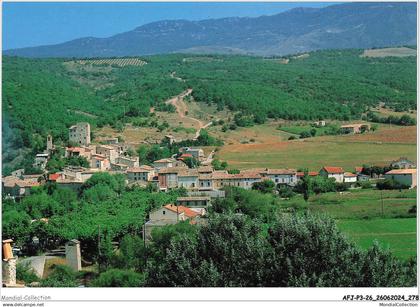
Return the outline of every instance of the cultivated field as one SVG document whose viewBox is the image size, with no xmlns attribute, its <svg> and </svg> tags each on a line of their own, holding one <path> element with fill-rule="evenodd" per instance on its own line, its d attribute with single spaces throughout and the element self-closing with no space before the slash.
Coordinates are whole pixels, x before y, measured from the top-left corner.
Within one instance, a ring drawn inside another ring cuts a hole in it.
<svg viewBox="0 0 420 307">
<path fill-rule="evenodd" d="M 78 64 L 85 65 L 93 64 L 91 65 L 115 65 L 120 67 L 129 66 L 142 66 L 148 63 L 138 58 L 109 58 L 107 59 L 94 59 L 80 60 L 74 61 Z"/>
<path fill-rule="evenodd" d="M 416 234 L 416 218 L 384 219 L 363 220 L 341 220 L 337 222 L 340 229 L 352 239 L 352 240 L 363 248 L 369 248 L 375 240 L 384 248 L 389 248 L 396 257 L 406 259 L 417 255 Z"/>
<path fill-rule="evenodd" d="M 328 193 L 317 195 L 312 195 L 307 203 L 303 200 L 302 196 L 296 196 L 289 200 L 284 200 L 284 205 L 288 207 L 293 207 L 299 210 L 308 209 L 313 212 L 317 212 L 329 215 L 336 220 L 339 228 L 358 244 L 364 248 L 369 248 L 376 239 L 383 247 L 388 247 L 394 252 L 397 257 L 406 258 L 416 255 L 416 215 L 408 212 L 416 203 L 416 190 L 388 191 L 381 191 L 374 189 L 360 189 L 341 193 Z"/>
<path fill-rule="evenodd" d="M 363 55 L 362 53 L 361 57 L 388 57 L 390 56 L 399 57 L 416 56 L 417 52 L 415 49 L 413 49 L 405 47 L 401 47 L 399 48 L 390 48 L 372 49 L 364 50 Z"/>
<path fill-rule="evenodd" d="M 404 127 L 380 125 L 377 131 L 359 135 L 324 136 L 290 141 L 281 141 L 258 144 L 236 144 L 223 146 L 217 154 L 217 157 L 228 162 L 230 166 L 241 169 L 258 167 L 285 168 L 307 168 L 311 170 L 318 170 L 325 165 L 334 165 L 343 167 L 350 172 L 356 166 L 365 164 L 388 165 L 391 161 L 403 156 L 416 161 L 416 126 Z"/>
</svg>

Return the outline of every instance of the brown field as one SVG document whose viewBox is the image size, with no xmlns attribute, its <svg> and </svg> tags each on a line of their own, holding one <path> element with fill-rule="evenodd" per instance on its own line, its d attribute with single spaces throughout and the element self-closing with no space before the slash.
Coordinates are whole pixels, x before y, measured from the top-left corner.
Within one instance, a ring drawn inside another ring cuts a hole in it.
<svg viewBox="0 0 420 307">
<path fill-rule="evenodd" d="M 391 116 L 395 116 L 400 117 L 405 114 L 409 115 L 410 117 L 417 118 L 417 115 L 416 110 L 412 110 L 409 112 L 397 112 L 387 108 L 385 108 L 382 106 L 379 107 L 371 109 L 372 112 L 377 114 L 379 116 L 386 117 Z"/>
<path fill-rule="evenodd" d="M 279 123 L 280 122 L 269 122 L 262 125 L 258 125 L 250 127 L 239 127 L 235 130 L 229 130 L 226 132 L 221 132 L 221 126 L 215 126 L 208 129 L 211 135 L 223 140 L 226 145 L 245 144 L 249 143 L 254 144 L 268 144 L 285 141 L 293 134 L 276 129 Z"/>
<path fill-rule="evenodd" d="M 390 56 L 399 57 L 416 56 L 417 52 L 415 49 L 413 49 L 405 47 L 401 47 L 399 48 L 392 48 L 372 49 L 364 50 L 363 55 L 362 53 L 361 57 L 386 57 Z"/>
<path fill-rule="evenodd" d="M 308 139 L 258 144 L 236 144 L 223 146 L 217 154 L 217 158 L 227 161 L 231 167 L 242 169 L 258 167 L 285 168 L 308 168 L 312 170 L 318 170 L 324 165 L 334 165 L 343 167 L 350 172 L 356 166 L 367 164 L 386 165 L 402 156 L 404 156 L 416 162 L 416 127 L 399 127 L 395 126 L 388 128 L 381 126 L 378 131 L 362 135 L 328 136 L 317 137 Z"/>
</svg>

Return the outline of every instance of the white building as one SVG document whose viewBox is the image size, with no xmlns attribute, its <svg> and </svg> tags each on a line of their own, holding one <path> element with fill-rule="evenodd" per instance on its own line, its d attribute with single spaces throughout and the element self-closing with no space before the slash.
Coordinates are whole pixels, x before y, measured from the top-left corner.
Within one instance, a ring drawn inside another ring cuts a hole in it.
<svg viewBox="0 0 420 307">
<path fill-rule="evenodd" d="M 276 184 L 284 184 L 292 186 L 296 185 L 297 181 L 297 171 L 294 169 L 266 169 L 260 172 L 262 176 L 267 178 L 271 180 Z"/>
<path fill-rule="evenodd" d="M 325 166 L 320 170 L 319 175 L 328 178 L 333 178 L 339 183 L 343 183 L 344 181 L 344 170 L 340 167 L 335 167 Z"/>
<path fill-rule="evenodd" d="M 354 183 L 358 181 L 358 175 L 348 172 L 345 172 L 343 177 L 344 183 Z"/>
</svg>

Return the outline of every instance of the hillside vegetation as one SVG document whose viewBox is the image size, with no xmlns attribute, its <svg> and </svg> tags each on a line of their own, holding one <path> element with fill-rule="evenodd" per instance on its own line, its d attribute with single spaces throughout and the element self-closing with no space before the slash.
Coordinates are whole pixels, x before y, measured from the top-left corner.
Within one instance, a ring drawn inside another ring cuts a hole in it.
<svg viewBox="0 0 420 307">
<path fill-rule="evenodd" d="M 34 151 L 42 149 L 46 135 L 51 132 L 56 142 L 67 142 L 67 127 L 78 121 L 88 121 L 94 128 L 109 125 L 120 130 L 128 123 L 158 127 L 164 132 L 166 124 L 157 121 L 151 109 L 156 111 L 175 112 L 174 107 L 164 102 L 191 87 L 194 100 L 217 106 L 219 111 L 228 109 L 237 115 L 232 120 L 238 127 L 264 123 L 267 118 L 300 119 L 336 119 L 343 120 L 360 119 L 366 111 L 379 105 L 404 111 L 416 109 L 416 57 L 360 58 L 364 50 L 314 51 L 303 57 L 274 58 L 270 59 L 244 56 L 196 56 L 179 54 L 145 57 L 137 60 L 147 62 L 144 66 L 128 65 L 123 66 L 108 64 L 113 62 L 84 61 L 82 65 L 78 60 L 62 59 L 28 59 L 3 56 L 3 161 L 5 166 L 21 166 L 29 161 L 16 163 L 17 152 L 23 148 Z"/>
</svg>

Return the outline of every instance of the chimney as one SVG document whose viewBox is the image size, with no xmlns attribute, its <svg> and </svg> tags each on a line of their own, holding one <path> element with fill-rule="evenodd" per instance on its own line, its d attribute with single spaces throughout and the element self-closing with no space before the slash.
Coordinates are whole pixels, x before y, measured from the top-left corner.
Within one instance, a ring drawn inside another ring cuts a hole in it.
<svg viewBox="0 0 420 307">
<path fill-rule="evenodd" d="M 80 271 L 81 269 L 81 261 L 80 242 L 77 240 L 73 239 L 66 243 L 65 249 L 67 265 L 74 269 L 76 271 Z"/>
<path fill-rule="evenodd" d="M 11 286 L 15 286 L 16 284 L 16 258 L 13 257 L 13 254 L 11 244 L 14 241 L 10 239 L 6 240 L 3 240 L 3 250 L 2 271 L 2 281 L 3 285 L 10 287 Z"/>
</svg>

